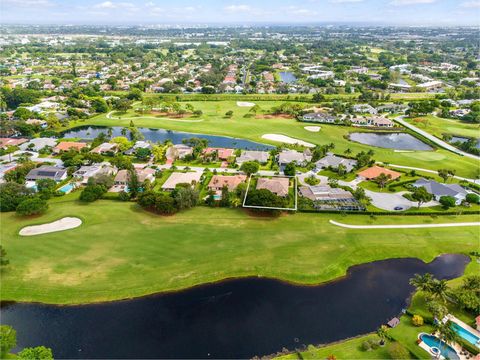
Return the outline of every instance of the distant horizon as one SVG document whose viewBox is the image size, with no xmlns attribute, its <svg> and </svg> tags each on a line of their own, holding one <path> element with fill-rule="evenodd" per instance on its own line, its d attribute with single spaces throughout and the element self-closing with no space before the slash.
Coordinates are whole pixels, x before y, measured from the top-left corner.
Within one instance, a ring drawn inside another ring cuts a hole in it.
<svg viewBox="0 0 480 360">
<path fill-rule="evenodd" d="M 480 0 L 305 0 L 301 1 L 287 0 L 229 0 L 225 1 L 215 0 L 196 1 L 192 0 L 178 0 L 174 3 L 163 0 L 41 0 L 0 0 L 0 21 L 1 25 L 97 26 L 121 26 L 214 25 L 218 26 L 287 25 L 310 25 L 343 24 L 347 25 L 360 24 L 375 26 L 418 26 L 433 27 L 480 26 Z"/>
</svg>

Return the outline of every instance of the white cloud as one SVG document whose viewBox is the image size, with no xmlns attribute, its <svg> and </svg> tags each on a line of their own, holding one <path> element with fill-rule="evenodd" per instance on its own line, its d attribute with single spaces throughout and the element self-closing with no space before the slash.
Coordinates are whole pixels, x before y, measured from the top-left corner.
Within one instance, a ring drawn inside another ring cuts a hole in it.
<svg viewBox="0 0 480 360">
<path fill-rule="evenodd" d="M 48 6 L 54 5 L 48 0 L 0 0 L 2 4 L 2 5 L 6 5 L 24 7 Z"/>
<path fill-rule="evenodd" d="M 317 12 L 313 10 L 305 8 L 302 8 L 295 6 L 292 5 L 285 8 L 284 8 L 287 13 L 299 16 L 312 16 L 317 15 Z"/>
<path fill-rule="evenodd" d="M 480 8 L 480 0 L 472 0 L 470 1 L 462 2 L 461 7 L 466 8 Z"/>
<path fill-rule="evenodd" d="M 224 7 L 224 10 L 227 12 L 233 13 L 244 12 L 251 12 L 252 10 L 252 9 L 249 5 L 241 4 L 239 5 L 231 5 Z"/>
<path fill-rule="evenodd" d="M 330 3 L 356 3 L 363 2 L 363 0 L 330 0 Z"/>
<path fill-rule="evenodd" d="M 121 9 L 136 10 L 136 6 L 134 4 L 126 2 L 120 2 L 104 1 L 93 6 L 94 9 L 105 9 L 110 10 L 117 9 Z"/>
<path fill-rule="evenodd" d="M 390 5 L 399 6 L 411 5 L 422 4 L 430 4 L 436 2 L 436 0 L 393 0 Z"/>
</svg>

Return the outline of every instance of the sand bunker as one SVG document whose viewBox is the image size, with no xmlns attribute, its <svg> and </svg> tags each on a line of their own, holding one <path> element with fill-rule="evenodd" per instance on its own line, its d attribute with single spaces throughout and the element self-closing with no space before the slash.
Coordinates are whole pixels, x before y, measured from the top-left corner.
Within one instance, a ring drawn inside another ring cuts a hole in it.
<svg viewBox="0 0 480 360">
<path fill-rule="evenodd" d="M 237 106 L 242 107 L 251 107 L 255 106 L 255 103 L 249 102 L 236 102 Z"/>
<path fill-rule="evenodd" d="M 313 147 L 316 145 L 307 142 L 289 137 L 284 135 L 276 134 L 265 134 L 261 136 L 264 139 L 289 144 L 295 144 L 307 147 Z"/>
<path fill-rule="evenodd" d="M 311 132 L 319 132 L 321 128 L 318 126 L 305 126 L 304 129 Z"/>
<path fill-rule="evenodd" d="M 42 234 L 49 233 L 71 229 L 78 227 L 83 223 L 79 218 L 70 217 L 66 217 L 59 220 L 49 223 L 38 225 L 28 226 L 21 229 L 19 233 L 22 236 L 29 236 Z"/>
</svg>

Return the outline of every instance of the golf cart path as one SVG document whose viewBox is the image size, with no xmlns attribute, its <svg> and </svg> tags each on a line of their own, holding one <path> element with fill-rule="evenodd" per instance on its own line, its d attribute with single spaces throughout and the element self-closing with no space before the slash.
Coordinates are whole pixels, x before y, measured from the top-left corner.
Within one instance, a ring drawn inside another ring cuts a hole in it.
<svg viewBox="0 0 480 360">
<path fill-rule="evenodd" d="M 395 167 L 405 169 L 421 171 L 434 174 L 438 174 L 438 171 L 436 171 L 428 169 L 420 168 L 416 167 L 406 166 L 394 164 L 389 163 L 388 166 L 393 167 Z M 464 180 L 468 182 L 476 183 L 480 183 L 480 179 L 474 179 L 466 178 L 458 176 L 453 176 L 453 178 L 460 180 Z M 375 162 L 378 164 L 385 165 L 384 163 L 380 162 Z"/>
<path fill-rule="evenodd" d="M 476 226 L 480 226 L 480 222 L 473 222 L 451 223 L 429 224 L 416 224 L 394 225 L 353 225 L 340 223 L 333 220 L 329 220 L 330 223 L 337 226 L 345 228 L 356 229 L 395 229 L 418 228 L 426 228 L 449 227 L 457 227 Z"/>
<path fill-rule="evenodd" d="M 420 129 L 404 120 L 404 116 L 400 116 L 396 118 L 395 117 L 395 121 L 430 140 L 443 148 L 462 156 L 468 157 L 476 160 L 480 160 L 480 157 L 463 151 L 443 141 L 429 133 L 425 131 Z"/>
</svg>

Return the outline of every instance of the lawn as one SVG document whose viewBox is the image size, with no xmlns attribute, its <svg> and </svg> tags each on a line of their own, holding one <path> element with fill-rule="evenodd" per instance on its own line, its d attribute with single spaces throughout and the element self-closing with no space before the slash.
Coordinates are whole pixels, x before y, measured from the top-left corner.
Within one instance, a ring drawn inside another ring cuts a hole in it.
<svg viewBox="0 0 480 360">
<path fill-rule="evenodd" d="M 36 218 L 19 218 L 13 213 L 2 213 L 0 233 L 2 245 L 6 248 L 11 265 L 2 273 L 1 300 L 36 301 L 51 303 L 79 303 L 120 299 L 177 289 L 237 276 L 259 276 L 272 277 L 300 283 L 311 284 L 333 279 L 343 275 L 349 266 L 385 258 L 406 257 L 418 257 L 428 262 L 441 253 L 466 252 L 478 250 L 478 229 L 473 227 L 409 229 L 400 231 L 384 229 L 368 230 L 347 229 L 331 225 L 327 220 L 332 219 L 345 223 L 368 224 L 431 223 L 469 221 L 478 221 L 478 216 L 373 217 L 360 215 L 347 217 L 337 214 L 292 214 L 276 218 L 254 217 L 241 210 L 201 207 L 169 217 L 162 217 L 145 212 L 133 203 L 105 200 L 86 205 L 77 202 L 78 192 L 55 200 L 46 214 Z M 23 226 L 53 221 L 66 216 L 77 216 L 84 221 L 79 228 L 68 231 L 21 238 L 17 233 Z"/>
<path fill-rule="evenodd" d="M 132 111 L 126 114 L 124 119 L 108 119 L 105 114 L 97 116 L 89 120 L 72 122 L 69 127 L 85 125 L 124 126 L 129 126 L 131 116 L 137 116 L 134 121 L 135 125 L 140 127 L 159 128 L 197 133 L 220 135 L 249 139 L 254 141 L 268 143 L 275 145 L 280 144 L 262 139 L 262 135 L 269 133 L 281 134 L 316 144 L 322 145 L 332 143 L 336 146 L 333 152 L 341 154 L 348 148 L 355 152 L 372 150 L 372 147 L 347 140 L 343 137 L 358 129 L 342 126 L 321 124 L 321 132 L 315 133 L 303 129 L 308 123 L 299 122 L 294 119 L 274 118 L 270 119 L 248 118 L 242 117 L 248 113 L 249 108 L 238 107 L 235 101 L 192 101 L 191 103 L 195 108 L 203 111 L 203 115 L 199 118 L 184 120 L 204 120 L 200 122 L 187 122 L 180 119 L 174 122 L 170 119 L 151 117 L 140 117 Z M 399 165 L 412 166 L 434 170 L 445 167 L 446 162 L 460 176 L 473 178 L 477 173 L 478 163 L 473 159 L 462 157 L 445 150 L 409 152 L 396 152 L 392 149 L 374 148 L 375 154 L 375 160 Z M 257 101 L 263 110 L 268 110 L 281 102 L 269 101 Z M 234 113 L 232 118 L 228 119 L 224 117 L 225 112 L 231 109 Z"/>
<path fill-rule="evenodd" d="M 321 347 L 317 347 L 310 346 L 307 351 L 301 352 L 301 356 L 295 353 L 275 358 L 279 360 L 320 359 L 327 359 L 328 356 L 333 355 L 339 360 L 348 359 L 389 359 L 390 357 L 387 350 L 387 345 L 368 352 L 362 349 L 362 342 L 372 339 L 377 340 L 379 339 L 377 335 L 370 334 L 345 341 L 336 343 Z"/>
<path fill-rule="evenodd" d="M 441 118 L 434 116 L 426 116 L 420 118 L 428 120 L 427 127 L 422 124 L 417 124 L 411 119 L 406 118 L 405 120 L 421 129 L 426 131 L 439 138 L 442 139 L 443 134 L 447 134 L 459 136 L 478 138 L 480 137 L 480 124 L 467 123 L 457 119 L 449 119 Z"/>
</svg>

